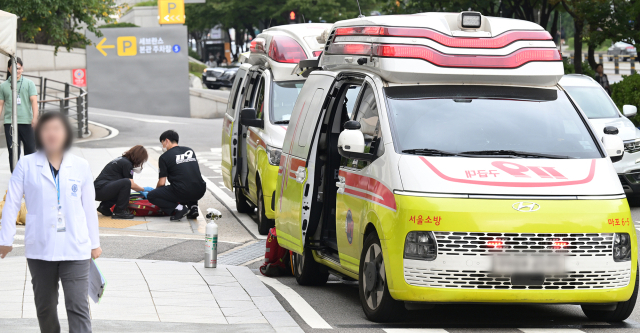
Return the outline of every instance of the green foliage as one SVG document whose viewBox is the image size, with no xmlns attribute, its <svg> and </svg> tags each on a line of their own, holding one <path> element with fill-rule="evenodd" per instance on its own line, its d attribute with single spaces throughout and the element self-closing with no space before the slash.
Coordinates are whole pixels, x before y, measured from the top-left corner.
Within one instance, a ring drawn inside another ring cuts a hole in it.
<svg viewBox="0 0 640 333">
<path fill-rule="evenodd" d="M 190 48 L 188 48 L 188 55 L 193 58 L 199 60 L 200 57 L 198 53 Z"/>
<path fill-rule="evenodd" d="M 150 1 L 145 1 L 139 2 L 135 4 L 134 3 L 134 7 L 143 6 L 156 6 L 158 5 L 158 1 L 156 0 L 148 0 Z"/>
<path fill-rule="evenodd" d="M 199 73 L 200 76 L 202 73 L 207 67 L 206 65 L 202 65 L 194 62 L 189 62 L 189 72 L 195 73 Z"/>
<path fill-rule="evenodd" d="M 623 75 L 623 80 L 619 82 L 610 85 L 612 93 L 611 97 L 618 108 L 622 111 L 623 105 L 633 105 L 637 107 L 640 106 L 640 73 L 627 76 Z M 636 126 L 640 124 L 640 116 L 636 115 L 632 120 Z"/>
<path fill-rule="evenodd" d="M 595 76 L 595 70 L 591 68 L 587 61 L 585 60 L 582 65 L 583 73 L 581 74 L 594 78 Z M 565 60 L 563 60 L 564 70 L 564 74 L 574 74 L 575 72 L 575 68 L 573 64 L 571 64 L 569 59 Z"/>
<path fill-rule="evenodd" d="M 99 36 L 102 36 L 97 27 L 98 23 L 110 23 L 115 22 L 115 18 L 121 11 L 122 7 L 116 4 L 116 0 L 0 0 L 0 9 L 18 15 L 18 41 L 53 45 L 57 48 L 64 47 L 68 50 L 75 46 L 89 45 L 90 41 L 84 34 L 85 28 Z"/>
<path fill-rule="evenodd" d="M 136 27 L 140 27 L 132 23 L 124 22 L 119 22 L 117 23 L 112 23 L 99 26 L 98 28 L 102 29 L 103 28 L 117 28 Z"/>
</svg>

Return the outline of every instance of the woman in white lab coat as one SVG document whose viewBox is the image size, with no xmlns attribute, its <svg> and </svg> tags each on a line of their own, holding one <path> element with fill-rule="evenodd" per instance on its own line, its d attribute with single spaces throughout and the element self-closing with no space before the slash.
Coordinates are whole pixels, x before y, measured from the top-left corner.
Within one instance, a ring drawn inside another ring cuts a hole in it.
<svg viewBox="0 0 640 333">
<path fill-rule="evenodd" d="M 58 298 L 58 282 L 62 281 L 70 333 L 91 332 L 91 326 L 88 301 L 88 278 L 91 258 L 98 258 L 101 254 L 93 178 L 87 161 L 68 152 L 72 142 L 72 130 L 67 118 L 59 112 L 47 112 L 40 118 L 35 131 L 36 146 L 38 152 L 21 158 L 11 176 L 5 205 L 2 214 L 0 234 L 0 258 L 4 258 L 11 250 L 16 230 L 16 220 L 24 194 L 27 211 L 25 233 L 25 254 L 31 274 L 36 308 L 41 332 L 60 333 L 57 310 Z"/>
</svg>

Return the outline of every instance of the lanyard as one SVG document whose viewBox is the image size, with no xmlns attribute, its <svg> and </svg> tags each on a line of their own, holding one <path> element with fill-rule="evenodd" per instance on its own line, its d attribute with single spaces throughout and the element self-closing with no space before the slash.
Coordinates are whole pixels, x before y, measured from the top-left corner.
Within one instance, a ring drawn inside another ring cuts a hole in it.
<svg viewBox="0 0 640 333">
<path fill-rule="evenodd" d="M 56 175 L 52 166 L 50 166 L 53 178 L 54 178 L 54 182 L 56 186 L 57 192 L 58 208 L 59 212 L 61 208 L 60 203 L 60 186 L 59 175 L 60 171 L 59 170 L 57 175 Z"/>
</svg>

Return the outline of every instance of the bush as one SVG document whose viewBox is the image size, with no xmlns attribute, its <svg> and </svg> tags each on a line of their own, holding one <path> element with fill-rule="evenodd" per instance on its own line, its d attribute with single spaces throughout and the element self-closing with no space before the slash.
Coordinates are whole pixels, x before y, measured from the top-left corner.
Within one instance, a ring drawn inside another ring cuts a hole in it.
<svg viewBox="0 0 640 333">
<path fill-rule="evenodd" d="M 97 28 L 117 28 L 136 27 L 140 27 L 132 23 L 125 22 L 121 22 L 119 23 L 114 23 L 102 25 Z"/>
<path fill-rule="evenodd" d="M 199 60 L 200 60 L 200 55 L 195 51 L 190 48 L 188 48 L 188 55 L 193 58 Z"/>
<path fill-rule="evenodd" d="M 617 106 L 622 112 L 623 105 L 629 105 L 640 106 L 640 74 L 636 74 L 630 75 L 623 75 L 623 80 L 619 82 L 610 85 L 612 93 L 612 99 Z M 637 127 L 640 123 L 640 118 L 637 114 L 634 118 L 630 118 Z"/>
<path fill-rule="evenodd" d="M 590 77 L 594 78 L 595 76 L 595 70 L 591 68 L 591 67 L 587 61 L 585 60 L 582 65 L 583 74 Z M 564 70 L 564 74 L 571 74 L 575 73 L 575 68 L 573 64 L 571 64 L 569 59 L 563 59 Z"/>
<path fill-rule="evenodd" d="M 158 5 L 158 1 L 156 0 L 148 0 L 150 1 L 145 1 L 139 2 L 135 4 L 133 5 L 137 7 L 140 6 L 156 6 Z"/>
<path fill-rule="evenodd" d="M 189 72 L 202 74 L 205 69 L 207 68 L 206 65 L 202 65 L 194 62 L 189 62 Z"/>
</svg>

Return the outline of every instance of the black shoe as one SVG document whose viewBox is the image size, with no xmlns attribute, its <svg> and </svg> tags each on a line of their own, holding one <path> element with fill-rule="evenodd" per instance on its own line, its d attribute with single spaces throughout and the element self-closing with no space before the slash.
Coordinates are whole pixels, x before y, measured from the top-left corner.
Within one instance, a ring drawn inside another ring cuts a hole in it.
<svg viewBox="0 0 640 333">
<path fill-rule="evenodd" d="M 107 207 L 102 204 L 100 204 L 97 209 L 98 212 L 105 216 L 112 216 L 113 214 L 111 210 Z"/>
<path fill-rule="evenodd" d="M 123 210 L 125 211 L 114 213 L 111 218 L 114 219 L 133 219 L 134 217 L 134 215 L 130 212 L 127 210 Z"/>
<path fill-rule="evenodd" d="M 198 215 L 199 217 L 198 206 L 194 205 L 190 208 L 189 212 L 186 216 L 187 219 L 197 219 Z"/>
<path fill-rule="evenodd" d="M 189 212 L 189 208 L 188 207 L 183 205 L 183 206 L 182 210 L 175 210 L 175 215 L 171 216 L 170 221 L 179 221 Z"/>
</svg>

